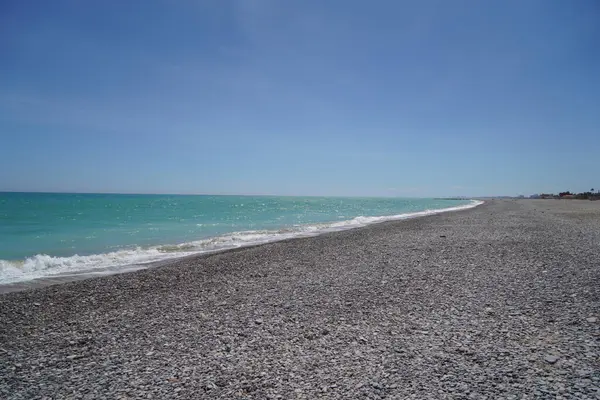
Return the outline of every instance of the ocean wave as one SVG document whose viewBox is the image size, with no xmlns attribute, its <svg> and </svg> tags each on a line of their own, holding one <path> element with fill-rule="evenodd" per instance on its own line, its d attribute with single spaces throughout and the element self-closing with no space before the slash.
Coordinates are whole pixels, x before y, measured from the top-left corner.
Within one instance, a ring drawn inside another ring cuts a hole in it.
<svg viewBox="0 0 600 400">
<path fill-rule="evenodd" d="M 119 269 L 126 270 L 143 268 L 149 264 L 170 259 L 211 252 L 260 244 L 299 237 L 313 236 L 326 232 L 345 230 L 381 222 L 412 218 L 476 207 L 484 202 L 478 201 L 473 201 L 469 204 L 450 208 L 423 211 L 387 216 L 359 216 L 349 220 L 328 223 L 301 225 L 274 230 L 259 230 L 236 232 L 201 240 L 172 245 L 166 245 L 143 248 L 125 249 L 102 254 L 84 255 L 75 255 L 68 257 L 56 257 L 44 254 L 39 254 L 20 261 L 0 260 L 0 284 L 21 282 L 41 278 L 96 271 L 109 268 L 116 273 Z"/>
</svg>

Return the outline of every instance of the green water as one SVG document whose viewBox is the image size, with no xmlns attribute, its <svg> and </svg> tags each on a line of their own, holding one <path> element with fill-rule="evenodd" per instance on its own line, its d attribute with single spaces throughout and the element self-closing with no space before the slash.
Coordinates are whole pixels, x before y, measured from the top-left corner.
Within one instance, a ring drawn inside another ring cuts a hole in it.
<svg viewBox="0 0 600 400">
<path fill-rule="evenodd" d="M 234 247 L 362 225 L 398 216 L 471 204 L 468 200 L 373 198 L 292 197 L 258 196 L 200 196 L 24 193 L 0 193 L 0 283 L 73 271 L 148 262 L 223 248 Z"/>
</svg>

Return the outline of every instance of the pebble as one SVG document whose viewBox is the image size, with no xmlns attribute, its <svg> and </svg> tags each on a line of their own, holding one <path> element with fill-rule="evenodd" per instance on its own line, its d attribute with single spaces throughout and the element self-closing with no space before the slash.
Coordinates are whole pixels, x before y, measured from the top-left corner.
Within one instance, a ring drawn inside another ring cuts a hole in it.
<svg viewBox="0 0 600 400">
<path fill-rule="evenodd" d="M 552 364 L 554 364 L 561 358 L 555 355 L 546 355 L 544 359 L 547 363 Z"/>
</svg>

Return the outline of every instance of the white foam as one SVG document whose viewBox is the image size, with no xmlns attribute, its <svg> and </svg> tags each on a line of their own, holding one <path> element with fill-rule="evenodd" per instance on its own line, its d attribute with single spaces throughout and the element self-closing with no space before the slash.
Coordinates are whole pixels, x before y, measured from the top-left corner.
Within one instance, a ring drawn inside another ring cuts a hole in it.
<svg viewBox="0 0 600 400">
<path fill-rule="evenodd" d="M 109 253 L 81 256 L 77 254 L 69 257 L 55 257 L 44 254 L 39 254 L 21 261 L 12 261 L 0 260 L 0 283 L 4 284 L 30 280 L 38 278 L 62 275 L 89 270 L 92 271 L 99 268 L 114 267 L 122 267 L 130 265 L 145 264 L 166 259 L 166 254 L 159 251 L 155 248 L 144 249 L 138 248 L 137 249 L 123 250 Z"/>
<path fill-rule="evenodd" d="M 302 225 L 276 230 L 261 230 L 236 232 L 201 240 L 173 245 L 167 245 L 148 248 L 139 248 L 122 250 L 108 253 L 81 256 L 75 255 L 68 257 L 55 257 L 43 254 L 36 255 L 21 261 L 0 260 L 0 284 L 16 283 L 45 277 L 103 270 L 107 268 L 114 268 L 128 270 L 142 268 L 148 264 L 159 261 L 221 250 L 248 246 L 298 237 L 314 236 L 322 233 L 350 229 L 387 221 L 406 219 L 452 211 L 456 211 L 476 207 L 484 202 L 472 200 L 471 204 L 443 209 L 431 210 L 387 216 L 359 216 L 349 220 L 329 223 Z"/>
</svg>

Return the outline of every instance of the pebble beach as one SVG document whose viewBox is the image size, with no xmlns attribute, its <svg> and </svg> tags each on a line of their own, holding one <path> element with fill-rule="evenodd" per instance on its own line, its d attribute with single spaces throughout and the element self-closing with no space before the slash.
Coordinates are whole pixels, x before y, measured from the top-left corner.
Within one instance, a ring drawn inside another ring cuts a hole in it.
<svg viewBox="0 0 600 400">
<path fill-rule="evenodd" d="M 155 268 L 0 294 L 0 398 L 5 399 L 205 399 L 600 399 L 600 201 L 566 200 L 489 200 L 474 209 L 382 223 L 361 228 L 183 259 Z"/>
</svg>

